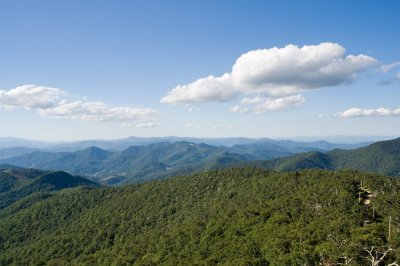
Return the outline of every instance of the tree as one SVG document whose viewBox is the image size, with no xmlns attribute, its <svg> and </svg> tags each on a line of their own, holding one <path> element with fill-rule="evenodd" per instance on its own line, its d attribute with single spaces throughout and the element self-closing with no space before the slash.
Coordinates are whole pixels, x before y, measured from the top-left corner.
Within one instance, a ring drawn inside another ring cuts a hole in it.
<svg viewBox="0 0 400 266">
<path fill-rule="evenodd" d="M 366 258 L 371 264 L 369 265 L 373 266 L 377 266 L 382 262 L 383 262 L 386 257 L 388 256 L 389 252 L 395 251 L 395 250 L 389 247 L 387 249 L 383 248 L 378 248 L 373 246 L 369 249 L 364 248 L 364 249 L 368 254 L 368 256 L 364 258 Z M 396 261 L 391 263 L 387 265 L 395 266 L 399 266 Z"/>
</svg>

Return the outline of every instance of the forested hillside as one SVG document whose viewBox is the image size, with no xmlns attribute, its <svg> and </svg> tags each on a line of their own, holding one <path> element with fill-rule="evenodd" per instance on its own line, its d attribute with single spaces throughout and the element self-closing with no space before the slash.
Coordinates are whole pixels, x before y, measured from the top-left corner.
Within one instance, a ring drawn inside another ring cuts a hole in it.
<svg viewBox="0 0 400 266">
<path fill-rule="evenodd" d="M 280 171 L 293 171 L 303 169 L 334 169 L 338 170 L 343 169 L 351 169 L 393 176 L 400 176 L 400 138 L 392 140 L 377 142 L 365 147 L 352 150 L 343 150 L 337 149 L 326 153 L 318 152 L 313 152 L 298 154 L 291 156 L 265 161 L 252 162 L 248 164 L 266 168 L 271 168 Z"/>
<path fill-rule="evenodd" d="M 400 176 L 400 138 L 392 140 L 377 142 L 365 147 L 357 149 L 345 151 L 346 150 L 334 150 L 328 153 L 334 163 L 336 169 L 343 169 L 347 168 L 363 170 L 364 171 L 380 173 L 385 175 Z"/>
<path fill-rule="evenodd" d="M 400 261 L 400 185 L 399 180 L 351 171 L 331 171 L 311 170 L 289 173 L 280 173 L 252 168 L 239 169 L 228 169 L 178 177 L 136 185 L 80 191 L 68 191 L 51 195 L 25 207 L 20 201 L 0 211 L 0 264 L 31 265 L 249 265 L 342 265 L 371 265 L 370 259 L 377 261 L 382 258 L 380 266 Z"/>
<path fill-rule="evenodd" d="M 73 176 L 65 172 L 59 171 L 45 171 L 33 169 L 25 169 L 17 167 L 2 165 L 0 168 L 0 209 L 4 208 L 17 201 L 29 195 L 41 192 L 51 192 L 61 190 L 67 188 L 79 187 L 80 186 L 96 188 L 100 186 L 99 185 L 80 176 Z"/>
</svg>

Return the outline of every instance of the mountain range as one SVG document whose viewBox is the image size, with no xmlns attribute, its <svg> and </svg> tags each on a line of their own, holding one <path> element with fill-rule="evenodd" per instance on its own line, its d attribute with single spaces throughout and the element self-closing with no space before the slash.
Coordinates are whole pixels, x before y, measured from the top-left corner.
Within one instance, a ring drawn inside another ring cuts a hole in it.
<svg viewBox="0 0 400 266">
<path fill-rule="evenodd" d="M 338 149 L 327 151 L 333 145 L 323 142 L 309 143 L 286 141 L 262 141 L 251 143 L 234 145 L 229 147 L 223 146 L 214 146 L 202 143 L 195 143 L 182 141 L 178 142 L 159 142 L 145 145 L 131 146 L 121 151 L 106 150 L 96 147 L 92 147 L 72 152 L 62 152 L 34 151 L 26 154 L 0 160 L 0 163 L 14 165 L 27 168 L 34 168 L 50 170 L 61 170 L 78 175 L 82 175 L 94 181 L 109 185 L 118 185 L 144 181 L 208 170 L 236 166 L 246 166 L 251 165 L 283 171 L 292 171 L 309 168 L 328 169 L 353 169 L 372 172 L 394 176 L 400 175 L 399 157 L 400 151 L 399 139 L 377 142 L 364 147 L 350 150 Z"/>
<path fill-rule="evenodd" d="M 72 152 L 92 147 L 96 147 L 107 150 L 114 151 L 121 151 L 132 146 L 137 146 L 161 143 L 189 142 L 197 144 L 206 144 L 219 147 L 231 147 L 237 145 L 269 144 L 283 149 L 299 149 L 303 151 L 312 150 L 328 151 L 337 148 L 350 149 L 367 145 L 373 142 L 368 141 L 349 143 L 333 143 L 325 141 L 307 141 L 275 140 L 264 138 L 257 139 L 237 137 L 235 138 L 204 138 L 182 137 L 154 137 L 150 138 L 138 137 L 131 137 L 123 139 L 107 140 L 88 140 L 72 142 L 51 142 L 37 141 L 18 138 L 4 137 L 0 139 L 0 159 L 7 158 L 29 153 L 33 151 L 64 152 Z"/>
<path fill-rule="evenodd" d="M 101 149 L 97 147 L 92 147 L 73 152 L 55 152 L 35 151 L 27 154 L 1 160 L 0 163 L 15 165 L 27 168 L 35 168 L 51 170 L 63 170 L 74 174 L 83 175 L 95 181 L 111 185 L 115 185 L 148 180 L 193 172 L 203 170 L 232 166 L 240 162 L 258 159 L 267 159 L 292 154 L 285 150 L 266 150 L 261 147 L 258 152 L 255 147 L 251 146 L 218 147 L 205 144 L 198 144 L 187 142 L 177 142 L 173 143 L 163 142 L 139 146 L 133 146 L 121 151 L 109 151 Z M 252 155 L 246 152 L 246 147 L 256 154 Z"/>
</svg>

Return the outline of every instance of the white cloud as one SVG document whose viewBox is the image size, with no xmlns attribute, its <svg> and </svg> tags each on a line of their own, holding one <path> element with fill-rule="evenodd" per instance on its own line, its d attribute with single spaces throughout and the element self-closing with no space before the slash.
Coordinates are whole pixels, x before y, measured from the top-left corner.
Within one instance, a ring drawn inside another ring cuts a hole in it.
<svg viewBox="0 0 400 266">
<path fill-rule="evenodd" d="M 122 122 L 136 120 L 153 120 L 157 118 L 157 114 L 154 110 L 147 108 L 121 107 L 109 107 L 106 103 L 100 102 L 93 102 L 77 101 L 71 102 L 61 101 L 56 105 L 48 108 L 38 109 L 38 113 L 43 116 L 46 116 L 56 118 L 77 119 L 83 121 L 98 121 L 102 122 L 117 121 Z"/>
<path fill-rule="evenodd" d="M 121 127 L 126 128 L 132 128 L 134 125 L 132 123 L 124 122 L 126 123 L 122 123 L 121 126 Z"/>
<path fill-rule="evenodd" d="M 263 92 L 268 95 L 275 96 L 279 96 L 291 94 L 308 89 L 312 89 L 339 85 L 345 83 L 352 81 L 354 75 L 360 71 L 377 64 L 377 62 L 374 58 L 364 55 L 355 55 L 344 56 L 345 48 L 336 43 L 322 43 L 318 45 L 303 46 L 301 48 L 294 45 L 289 45 L 283 48 L 275 48 L 251 51 L 241 56 L 236 62 L 232 70 L 232 76 L 233 82 L 241 91 L 248 92 Z"/>
<path fill-rule="evenodd" d="M 237 105 L 230 108 L 230 110 L 231 112 L 236 113 L 242 113 L 240 114 L 248 113 L 249 111 L 249 109 L 245 107 L 241 107 Z"/>
<path fill-rule="evenodd" d="M 154 122 L 145 122 L 137 124 L 136 125 L 132 123 L 129 123 L 125 122 L 127 123 L 123 123 L 122 122 L 121 127 L 128 128 L 134 128 L 132 127 L 141 128 L 148 128 L 155 127 L 160 125 L 160 123 Z"/>
<path fill-rule="evenodd" d="M 150 121 L 152 122 L 146 122 L 137 124 L 136 127 L 137 128 L 146 128 L 155 127 L 160 125 L 161 124 L 157 123 Z"/>
<path fill-rule="evenodd" d="M 384 85 L 389 85 L 395 82 L 396 82 L 400 81 L 400 72 L 399 70 L 396 74 L 389 77 L 384 78 L 379 84 Z M 381 69 L 382 72 L 386 74 L 395 68 L 398 68 L 396 67 L 400 66 L 400 60 L 399 62 L 395 62 L 391 64 L 386 65 L 382 65 L 380 69 Z"/>
<path fill-rule="evenodd" d="M 57 88 L 42 87 L 33 85 L 24 85 L 8 91 L 0 90 L 0 106 L 7 108 L 17 108 L 17 107 L 34 110 L 42 116 L 54 118 L 75 119 L 83 121 L 114 122 L 123 122 L 123 127 L 128 127 L 133 121 L 138 123 L 135 127 L 147 127 L 156 125 L 155 121 L 159 120 L 159 115 L 155 110 L 148 108 L 124 107 L 112 107 L 103 102 L 94 102 L 83 100 L 67 101 L 68 94 Z"/>
<path fill-rule="evenodd" d="M 236 127 L 232 125 L 214 125 L 213 128 L 216 129 L 225 129 L 225 130 L 229 129 L 233 129 Z"/>
<path fill-rule="evenodd" d="M 389 80 L 388 84 L 390 84 L 394 82 L 400 81 L 400 71 L 398 72 Z"/>
<path fill-rule="evenodd" d="M 199 128 L 202 126 L 200 124 L 196 123 L 189 123 L 185 125 L 186 127 L 191 128 Z"/>
<path fill-rule="evenodd" d="M 242 55 L 236 60 L 231 72 L 218 77 L 211 76 L 199 79 L 187 85 L 180 85 L 170 91 L 160 100 L 162 103 L 179 104 L 209 102 L 228 102 L 239 95 L 258 94 L 264 97 L 281 97 L 307 90 L 333 86 L 351 82 L 359 72 L 378 64 L 377 60 L 369 56 L 361 54 L 345 56 L 345 48 L 335 43 L 320 43 L 322 44 L 299 47 L 292 44 L 282 48 L 274 48 L 251 51 Z"/>
<path fill-rule="evenodd" d="M 241 103 L 244 104 L 250 104 L 259 103 L 266 100 L 266 97 L 265 97 L 258 95 L 254 97 L 246 97 L 241 100 Z"/>
<path fill-rule="evenodd" d="M 160 101 L 162 103 L 179 104 L 198 103 L 215 101 L 220 102 L 226 102 L 231 100 L 237 96 L 237 92 L 236 92 L 230 88 L 230 74 L 226 74 L 220 77 L 208 76 L 208 77 L 199 79 L 187 85 L 179 85 L 175 88 L 167 93 Z"/>
<path fill-rule="evenodd" d="M 332 115 L 328 113 L 322 113 L 317 116 L 319 118 L 332 117 Z"/>
<path fill-rule="evenodd" d="M 237 105 L 230 108 L 230 111 L 236 113 L 247 113 L 251 111 L 257 114 L 267 113 L 268 112 L 279 111 L 288 109 L 296 107 L 301 105 L 305 102 L 305 98 L 302 95 L 298 94 L 297 95 L 293 95 L 282 97 L 275 98 L 267 97 L 262 97 L 258 95 L 253 98 L 244 98 L 241 102 L 244 104 L 257 104 L 251 109 L 246 107 L 242 107 Z"/>
<path fill-rule="evenodd" d="M 288 96 L 279 98 L 270 98 L 266 99 L 263 103 L 261 103 L 255 106 L 254 111 L 254 112 L 258 114 L 275 111 L 288 109 L 301 105 L 305 102 L 305 98 L 301 95 L 290 95 L 292 96 Z"/>
<path fill-rule="evenodd" d="M 394 109 L 380 107 L 382 108 L 374 109 L 368 109 L 354 108 L 350 108 L 342 112 L 337 112 L 336 116 L 347 118 L 348 117 L 375 117 L 396 116 L 400 116 L 400 108 L 392 108 Z"/>
<path fill-rule="evenodd" d="M 391 64 L 386 65 L 382 65 L 381 67 L 381 71 L 384 73 L 386 73 L 392 70 L 392 69 L 398 67 L 396 66 L 400 66 L 400 60 L 399 62 L 395 62 Z"/>
<path fill-rule="evenodd" d="M 57 88 L 44 87 L 32 85 L 25 85 L 14 88 L 8 91 L 4 90 L 0 90 L 0 107 L 12 108 L 16 108 L 18 107 L 27 109 L 42 108 L 47 108 L 56 105 L 61 96 L 65 94 L 63 91 Z"/>
</svg>

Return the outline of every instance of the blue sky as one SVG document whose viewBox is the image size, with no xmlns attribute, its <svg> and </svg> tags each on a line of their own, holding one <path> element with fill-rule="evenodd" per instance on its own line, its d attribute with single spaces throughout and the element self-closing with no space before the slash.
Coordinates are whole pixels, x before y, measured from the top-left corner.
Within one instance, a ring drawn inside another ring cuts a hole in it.
<svg viewBox="0 0 400 266">
<path fill-rule="evenodd" d="M 400 63 L 400 36 L 398 32 L 400 21 L 400 3 L 396 1 L 154 1 L 37 1 L 2 0 L 0 6 L 0 136 L 11 136 L 45 140 L 105 139 L 133 136 L 170 136 L 223 137 L 234 136 L 284 138 L 303 136 L 365 135 L 400 135 Z"/>
</svg>

